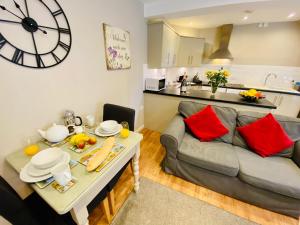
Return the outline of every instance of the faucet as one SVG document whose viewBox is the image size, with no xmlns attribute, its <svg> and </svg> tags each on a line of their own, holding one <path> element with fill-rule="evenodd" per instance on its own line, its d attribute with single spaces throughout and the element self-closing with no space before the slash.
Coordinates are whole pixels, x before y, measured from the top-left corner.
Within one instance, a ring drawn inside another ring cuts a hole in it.
<svg viewBox="0 0 300 225">
<path fill-rule="evenodd" d="M 267 84 L 268 79 L 272 76 L 273 76 L 276 80 L 277 76 L 275 73 L 271 73 L 267 74 L 267 75 L 264 82 L 264 86 L 268 85 Z"/>
</svg>

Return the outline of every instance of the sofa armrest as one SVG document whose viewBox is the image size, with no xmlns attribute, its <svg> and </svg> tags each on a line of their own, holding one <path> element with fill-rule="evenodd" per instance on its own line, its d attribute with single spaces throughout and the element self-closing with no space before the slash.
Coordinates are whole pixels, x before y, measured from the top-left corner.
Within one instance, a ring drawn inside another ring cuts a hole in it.
<svg viewBox="0 0 300 225">
<path fill-rule="evenodd" d="M 176 158 L 177 153 L 178 149 L 180 146 L 184 136 L 185 130 L 185 125 L 183 119 L 183 117 L 178 114 L 172 119 L 172 120 L 165 131 L 161 134 L 160 140 L 161 144 L 166 148 L 168 156 L 171 156 L 172 158 Z"/>
<path fill-rule="evenodd" d="M 298 165 L 299 168 L 300 166 L 300 141 L 299 141 L 295 142 L 293 157 L 293 161 Z"/>
</svg>

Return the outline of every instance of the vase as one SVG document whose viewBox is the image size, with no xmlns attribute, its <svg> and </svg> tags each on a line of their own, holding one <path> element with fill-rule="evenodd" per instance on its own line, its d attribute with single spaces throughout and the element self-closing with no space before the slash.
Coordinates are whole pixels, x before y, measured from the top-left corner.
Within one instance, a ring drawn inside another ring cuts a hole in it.
<svg viewBox="0 0 300 225">
<path fill-rule="evenodd" d="M 212 83 L 211 84 L 211 88 L 212 96 L 214 96 L 217 91 L 218 87 L 218 84 Z"/>
</svg>

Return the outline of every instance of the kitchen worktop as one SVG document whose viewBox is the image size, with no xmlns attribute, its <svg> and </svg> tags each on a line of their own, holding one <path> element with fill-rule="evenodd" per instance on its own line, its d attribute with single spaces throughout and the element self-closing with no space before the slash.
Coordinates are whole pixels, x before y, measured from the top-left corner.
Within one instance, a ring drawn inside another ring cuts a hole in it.
<svg viewBox="0 0 300 225">
<path fill-rule="evenodd" d="M 284 89 L 272 87 L 262 86 L 257 86 L 238 84 L 233 84 L 229 83 L 224 86 L 221 86 L 221 88 L 235 89 L 242 90 L 255 89 L 262 92 L 268 92 L 275 93 L 292 95 L 296 95 L 300 96 L 300 92 L 293 89 Z M 211 85 L 206 82 L 203 82 L 202 85 L 205 86 L 209 86 Z"/>
<path fill-rule="evenodd" d="M 210 91 L 189 89 L 186 93 L 181 93 L 179 88 L 173 87 L 171 88 L 167 88 L 163 90 L 156 92 L 158 91 L 153 91 L 145 90 L 144 93 L 169 96 L 185 98 L 204 100 L 211 101 L 227 103 L 234 104 L 251 106 L 272 109 L 276 109 L 276 106 L 266 99 L 262 99 L 258 102 L 257 103 L 249 102 L 243 100 L 242 97 L 237 94 L 227 93 L 222 93 L 218 92 L 213 96 L 212 96 Z"/>
</svg>

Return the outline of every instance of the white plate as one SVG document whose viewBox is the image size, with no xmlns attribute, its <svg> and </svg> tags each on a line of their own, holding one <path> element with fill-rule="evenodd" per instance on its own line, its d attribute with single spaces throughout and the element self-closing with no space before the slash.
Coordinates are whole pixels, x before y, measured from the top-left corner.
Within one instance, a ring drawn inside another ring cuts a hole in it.
<svg viewBox="0 0 300 225">
<path fill-rule="evenodd" d="M 117 121 L 113 120 L 107 120 L 102 122 L 101 122 L 99 126 L 100 126 L 103 131 L 110 132 L 112 133 L 114 129 L 115 131 L 118 125 Z"/>
<path fill-rule="evenodd" d="M 35 177 L 28 174 L 28 168 L 30 164 L 28 162 L 22 170 L 21 169 L 20 175 L 20 179 L 24 182 L 30 183 L 34 183 L 45 180 L 53 176 L 51 175 L 53 174 L 49 173 L 48 174 L 41 176 Z M 66 153 L 66 154 L 70 155 L 67 153 Z"/>
<path fill-rule="evenodd" d="M 23 182 L 32 183 L 33 183 L 45 180 L 51 177 L 53 176 L 50 174 L 48 174 L 43 176 L 37 177 L 30 176 L 27 172 L 27 169 L 29 164 L 28 164 L 21 170 L 20 174 L 20 178 Z"/>
<path fill-rule="evenodd" d="M 119 125 L 117 125 L 115 129 L 111 131 L 106 131 L 104 130 L 100 127 L 98 127 L 98 133 L 105 134 L 109 134 L 117 132 L 119 129 Z"/>
<path fill-rule="evenodd" d="M 31 161 L 32 165 L 36 167 L 36 168 L 43 169 L 49 168 L 56 164 L 62 156 L 62 150 L 59 148 L 55 147 L 53 148 L 49 148 L 41 151 L 34 156 L 32 157 Z"/>
<path fill-rule="evenodd" d="M 100 127 L 97 127 L 95 130 L 95 134 L 98 136 L 102 137 L 106 137 L 113 136 L 117 134 L 121 131 L 122 127 L 123 126 L 119 124 L 118 128 L 115 132 L 109 133 L 104 132 L 106 133 L 104 133 Z"/>
<path fill-rule="evenodd" d="M 39 169 L 37 168 L 29 162 L 28 164 L 27 171 L 28 175 L 35 177 L 43 176 L 49 174 L 50 174 L 51 169 L 56 165 L 61 162 L 68 163 L 70 160 L 70 156 L 67 152 L 63 152 L 63 154 L 61 158 L 59 159 L 55 165 L 49 168 L 45 169 Z"/>
</svg>

